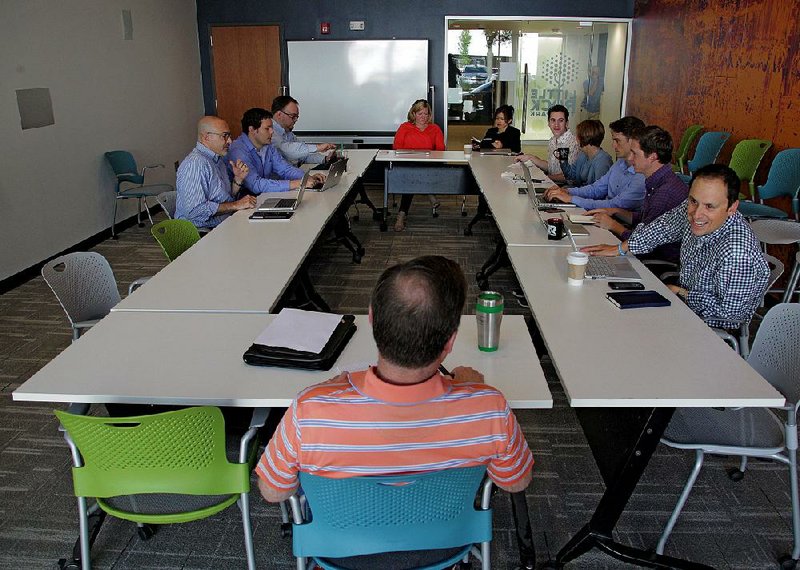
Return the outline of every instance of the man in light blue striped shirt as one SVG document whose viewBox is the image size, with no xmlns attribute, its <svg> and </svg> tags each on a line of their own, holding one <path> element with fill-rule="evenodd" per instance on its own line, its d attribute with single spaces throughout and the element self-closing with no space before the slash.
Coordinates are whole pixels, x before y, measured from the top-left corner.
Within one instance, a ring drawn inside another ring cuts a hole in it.
<svg viewBox="0 0 800 570">
<path fill-rule="evenodd" d="M 235 211 L 255 207 L 256 201 L 252 195 L 236 199 L 250 168 L 240 160 L 230 161 L 232 180 L 225 159 L 230 146 L 231 136 L 228 124 L 217 116 L 204 116 L 198 123 L 198 141 L 195 147 L 179 166 L 177 173 L 177 189 L 176 218 L 191 221 L 197 228 L 214 228 Z"/>
<path fill-rule="evenodd" d="M 273 125 L 274 131 L 272 144 L 282 155 L 287 161 L 296 166 L 306 163 L 313 164 L 322 164 L 326 158 L 325 152 L 335 150 L 335 145 L 330 143 L 322 143 L 316 144 L 303 142 L 294 134 L 293 130 L 300 116 L 298 101 L 286 94 L 275 98 L 272 103 L 271 110 L 273 114 Z"/>
</svg>

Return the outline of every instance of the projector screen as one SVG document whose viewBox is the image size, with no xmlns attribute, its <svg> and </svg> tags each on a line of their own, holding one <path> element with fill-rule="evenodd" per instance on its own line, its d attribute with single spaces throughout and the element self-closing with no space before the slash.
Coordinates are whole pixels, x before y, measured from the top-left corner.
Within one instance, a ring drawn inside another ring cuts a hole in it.
<svg viewBox="0 0 800 570">
<path fill-rule="evenodd" d="M 407 113 L 414 100 L 428 98 L 428 40 L 355 40 L 351 41 L 288 41 L 289 94 L 298 100 L 301 113 L 295 132 L 299 134 L 318 135 L 339 138 L 363 138 L 392 136 L 400 124 L 407 120 Z"/>
</svg>

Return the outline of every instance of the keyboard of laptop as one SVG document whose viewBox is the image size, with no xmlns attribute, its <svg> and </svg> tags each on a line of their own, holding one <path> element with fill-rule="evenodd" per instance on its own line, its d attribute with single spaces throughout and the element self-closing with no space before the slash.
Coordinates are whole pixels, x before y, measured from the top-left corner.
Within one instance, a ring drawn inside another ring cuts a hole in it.
<svg viewBox="0 0 800 570">
<path fill-rule="evenodd" d="M 272 208 L 275 209 L 282 209 L 291 208 L 297 200 L 294 198 L 283 198 L 278 200 Z"/>
<path fill-rule="evenodd" d="M 616 274 L 616 268 L 606 257 L 590 256 L 586 270 L 586 275 L 594 277 L 614 277 Z"/>
</svg>

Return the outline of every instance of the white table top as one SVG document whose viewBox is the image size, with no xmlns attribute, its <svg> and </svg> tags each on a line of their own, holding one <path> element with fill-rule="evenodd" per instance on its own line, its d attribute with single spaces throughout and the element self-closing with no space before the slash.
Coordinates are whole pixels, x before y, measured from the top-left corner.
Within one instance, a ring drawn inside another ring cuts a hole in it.
<svg viewBox="0 0 800 570">
<path fill-rule="evenodd" d="M 780 406 L 785 399 L 726 344 L 636 259 L 631 259 L 642 276 L 647 289 L 657 291 L 672 301 L 671 307 L 620 310 L 606 299 L 607 283 L 601 280 L 587 281 L 580 287 L 567 285 L 566 251 L 560 248 L 541 248 L 509 246 L 508 253 L 572 407 L 659 407 Z"/>
<path fill-rule="evenodd" d="M 305 192 L 302 203 L 289 221 L 251 222 L 248 218 L 252 210 L 237 212 L 153 277 L 147 283 L 117 305 L 112 311 L 139 311 L 268 313 L 280 298 L 320 234 L 355 182 L 368 166 L 374 156 L 375 150 L 350 150 L 348 170 L 337 186 L 325 192 Z M 297 192 L 261 194 L 259 202 L 271 197 L 295 197 Z"/>
<path fill-rule="evenodd" d="M 469 158 L 462 150 L 456 151 L 408 151 L 380 150 L 375 157 L 376 162 L 443 162 L 465 164 L 469 163 Z"/>
<path fill-rule="evenodd" d="M 559 241 L 548 240 L 547 233 L 535 211 L 531 208 L 527 195 L 518 193 L 517 183 L 500 175 L 514 162 L 513 157 L 484 155 L 471 159 L 470 164 L 474 176 L 491 210 L 496 223 L 507 245 L 557 247 L 572 247 L 567 236 Z M 575 241 L 579 246 L 597 243 L 615 243 L 619 241 L 611 232 L 592 225 L 587 225 L 590 236 L 575 236 Z M 545 174 L 534 165 L 530 170 L 533 178 L 549 181 Z M 562 216 L 584 213 L 583 208 L 565 207 Z M 549 214 L 543 211 L 542 215 L 545 219 L 560 214 Z"/>
<path fill-rule="evenodd" d="M 357 316 L 358 329 L 332 370 L 320 372 L 249 366 L 242 361 L 242 354 L 276 315 L 187 313 L 115 312 L 104 319 L 33 376 L 13 393 L 13 400 L 27 401 L 93 403 L 137 403 L 255 407 L 288 406 L 299 391 L 313 384 L 329 379 L 342 370 L 375 362 L 376 351 L 367 316 Z M 477 329 L 474 316 L 464 316 L 455 347 L 443 365 L 450 369 L 463 364 L 484 372 L 487 384 L 499 387 L 513 408 L 552 408 L 552 399 L 522 316 L 505 316 L 502 322 L 500 348 L 493 354 L 477 350 Z"/>
</svg>

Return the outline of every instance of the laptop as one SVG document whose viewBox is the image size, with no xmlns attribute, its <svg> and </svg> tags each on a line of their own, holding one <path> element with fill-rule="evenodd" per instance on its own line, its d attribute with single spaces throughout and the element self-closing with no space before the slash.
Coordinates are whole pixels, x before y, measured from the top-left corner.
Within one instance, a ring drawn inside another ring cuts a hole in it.
<svg viewBox="0 0 800 570">
<path fill-rule="evenodd" d="M 598 280 L 607 280 L 633 282 L 640 282 L 642 279 L 627 257 L 611 257 L 589 256 L 588 263 L 586 268 L 585 279 Z M 572 244 L 574 252 L 578 250 L 570 231 L 564 224 L 568 236 Z"/>
<path fill-rule="evenodd" d="M 529 195 L 533 192 L 536 195 L 537 190 L 533 188 L 533 184 L 528 166 L 523 162 L 521 162 L 523 175 Z M 568 208 L 572 207 L 576 207 L 576 205 L 571 203 L 553 202 L 539 202 L 537 198 L 538 207 L 547 208 L 560 208 L 564 207 Z M 543 189 L 538 193 L 543 193 L 545 189 Z"/>
<path fill-rule="evenodd" d="M 531 207 L 536 213 L 545 230 L 547 230 L 547 223 L 541 208 L 549 207 L 541 203 L 538 197 L 532 187 L 532 182 L 528 167 L 523 163 L 522 167 L 523 173 L 526 183 L 528 199 Z M 590 235 L 588 229 L 579 224 L 576 224 L 561 216 L 564 221 L 565 230 L 569 230 L 572 236 L 580 236 L 585 237 Z"/>
<path fill-rule="evenodd" d="M 322 192 L 334 187 L 339 183 L 346 170 L 347 158 L 342 158 L 331 165 L 326 179 L 323 185 L 315 191 Z"/>
<path fill-rule="evenodd" d="M 289 212 L 297 210 L 302 200 L 310 175 L 310 171 L 307 171 L 303 176 L 298 193 L 297 198 L 269 198 L 256 210 L 260 212 Z"/>
</svg>

